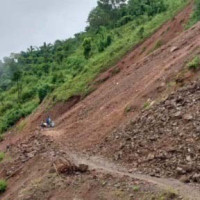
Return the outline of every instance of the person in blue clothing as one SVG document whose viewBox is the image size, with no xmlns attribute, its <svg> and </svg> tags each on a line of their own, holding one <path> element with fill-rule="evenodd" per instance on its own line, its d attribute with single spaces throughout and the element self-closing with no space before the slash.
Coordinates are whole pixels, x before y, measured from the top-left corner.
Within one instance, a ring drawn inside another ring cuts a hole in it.
<svg viewBox="0 0 200 200">
<path fill-rule="evenodd" d="M 46 120 L 47 125 L 50 126 L 51 126 L 52 121 L 49 115 Z"/>
</svg>

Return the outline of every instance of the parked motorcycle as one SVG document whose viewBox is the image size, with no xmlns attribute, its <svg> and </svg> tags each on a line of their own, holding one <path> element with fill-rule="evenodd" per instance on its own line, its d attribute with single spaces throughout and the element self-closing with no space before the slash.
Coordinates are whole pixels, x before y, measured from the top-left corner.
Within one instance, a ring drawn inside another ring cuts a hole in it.
<svg viewBox="0 0 200 200">
<path fill-rule="evenodd" d="M 45 122 L 44 121 L 41 125 L 42 128 L 54 128 L 55 127 L 55 123 L 53 121 L 49 124 L 48 124 Z"/>
</svg>

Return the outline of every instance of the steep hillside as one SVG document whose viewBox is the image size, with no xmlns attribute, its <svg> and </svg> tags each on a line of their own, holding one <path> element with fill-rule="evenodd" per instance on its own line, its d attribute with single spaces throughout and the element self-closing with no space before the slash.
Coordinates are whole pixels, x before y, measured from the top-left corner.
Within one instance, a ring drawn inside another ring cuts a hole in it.
<svg viewBox="0 0 200 200">
<path fill-rule="evenodd" d="M 53 44 L 45 44 L 40 47 L 29 47 L 27 51 L 16 54 L 11 54 L 11 56 L 4 59 L 4 63 L 0 62 L 0 130 L 1 134 L 7 130 L 17 122 L 31 113 L 44 101 L 46 106 L 54 105 L 58 102 L 67 100 L 74 96 L 80 96 L 83 98 L 94 90 L 94 87 L 89 87 L 91 83 L 99 73 L 116 63 L 128 51 L 148 37 L 166 21 L 173 17 L 176 13 L 186 5 L 188 1 L 180 0 L 175 1 L 169 0 L 155 0 L 142 2 L 133 0 L 129 0 L 129 4 L 124 4 L 122 0 L 120 5 L 113 5 L 108 1 L 100 0 L 96 9 L 90 13 L 89 18 L 90 26 L 86 28 L 85 32 L 75 34 L 75 37 L 62 41 L 57 41 Z M 161 45 L 163 41 L 159 41 L 157 45 Z"/>
<path fill-rule="evenodd" d="M 199 80 L 200 52 L 200 22 L 186 31 L 185 26 L 190 19 L 193 3 L 189 4 L 172 19 L 163 24 L 165 20 L 187 3 L 183 1 L 176 1 L 177 7 L 154 16 L 143 24 L 147 31 L 145 37 L 154 32 L 152 36 L 135 40 L 136 32 L 127 40 L 134 20 L 117 29 L 124 32 L 126 38 L 116 39 L 120 44 L 114 43 L 102 53 L 88 59 L 84 58 L 87 70 L 77 74 L 68 82 L 59 83 L 46 97 L 41 103 L 39 108 L 27 118 L 18 122 L 15 128 L 0 138 L 0 199 L 5 200 L 39 200 L 43 199 L 55 200 L 59 199 L 80 200 L 138 200 L 179 200 L 183 199 L 198 200 L 200 196 L 199 173 L 200 152 L 199 141 L 200 84 Z M 56 123 L 55 129 L 44 129 L 39 126 L 48 114 Z M 97 76 L 104 69 L 127 50 L 133 48 L 124 58 L 111 68 Z M 10 94 L 16 101 L 16 85 L 2 94 Z M 49 81 L 49 75 L 41 76 L 41 81 Z M 29 102 L 35 101 L 39 104 L 38 93 Z M 115 55 L 109 54 L 120 47 Z M 56 102 L 63 98 L 69 101 Z M 82 54 L 82 46 L 77 51 Z M 2 114 L 1 119 L 7 116 Z M 168 0 L 171 6 L 173 2 Z M 122 48 L 126 43 L 127 47 Z M 59 72 L 68 72 L 64 70 Z"/>
<path fill-rule="evenodd" d="M 121 124 L 123 124 L 138 114 L 148 100 L 153 101 L 169 88 L 170 81 L 177 76 L 178 72 L 184 69 L 185 63 L 192 59 L 194 55 L 199 52 L 199 23 L 196 27 L 179 35 L 156 51 L 140 60 L 135 62 L 133 58 L 133 64 L 129 59 L 129 65 L 123 61 L 118 65 L 124 66 L 120 72 L 111 77 L 106 81 L 101 84 L 97 90 L 74 106 L 67 112 L 57 118 L 56 123 L 57 125 L 55 134 L 53 130 L 51 135 L 62 142 L 80 150 L 82 148 L 86 149 L 102 141 L 110 132 Z M 35 118 L 32 120 L 38 125 L 45 115 L 40 115 L 37 112 Z M 168 23 L 161 29 L 168 29 Z M 137 49 L 130 53 L 133 55 Z"/>
</svg>

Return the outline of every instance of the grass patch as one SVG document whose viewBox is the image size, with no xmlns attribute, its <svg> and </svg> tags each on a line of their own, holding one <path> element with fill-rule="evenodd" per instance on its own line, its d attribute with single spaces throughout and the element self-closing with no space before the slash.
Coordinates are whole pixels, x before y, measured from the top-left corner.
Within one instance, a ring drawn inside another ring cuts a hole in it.
<svg viewBox="0 0 200 200">
<path fill-rule="evenodd" d="M 148 101 L 144 103 L 143 108 L 146 110 L 150 108 L 151 107 L 151 103 L 152 102 Z"/>
<path fill-rule="evenodd" d="M 4 180 L 0 180 L 0 193 L 2 193 L 6 191 L 7 187 L 7 182 Z"/>
<path fill-rule="evenodd" d="M 17 126 L 17 128 L 16 126 L 17 131 L 21 131 L 25 128 L 26 124 L 27 124 L 25 120 L 22 120 Z"/>
<path fill-rule="evenodd" d="M 138 192 L 140 189 L 140 187 L 138 186 L 133 186 L 133 190 L 134 192 Z"/>
<path fill-rule="evenodd" d="M 153 52 L 158 49 L 164 44 L 162 40 L 158 40 L 154 46 L 148 53 L 149 54 Z"/>
<path fill-rule="evenodd" d="M 0 134 L 0 142 L 4 141 L 4 136 Z"/>
<path fill-rule="evenodd" d="M 191 70 L 196 71 L 200 69 L 200 57 L 198 56 L 194 57 L 187 65 L 188 69 Z"/>
<path fill-rule="evenodd" d="M 0 153 L 0 162 L 4 159 L 5 155 L 5 153 L 1 152 Z"/>
<path fill-rule="evenodd" d="M 186 29 L 190 28 L 191 27 L 197 23 L 199 20 L 200 22 L 200 0 L 195 0 L 194 7 L 193 8 L 193 12 L 187 25 L 186 24 Z"/>
<path fill-rule="evenodd" d="M 170 191 L 167 191 L 163 193 L 159 196 L 158 200 L 174 200 L 178 198 L 178 196 L 176 192 L 172 190 L 168 190 Z"/>
<path fill-rule="evenodd" d="M 132 110 L 132 106 L 131 105 L 127 105 L 125 108 L 124 112 L 127 113 L 131 112 Z"/>
</svg>

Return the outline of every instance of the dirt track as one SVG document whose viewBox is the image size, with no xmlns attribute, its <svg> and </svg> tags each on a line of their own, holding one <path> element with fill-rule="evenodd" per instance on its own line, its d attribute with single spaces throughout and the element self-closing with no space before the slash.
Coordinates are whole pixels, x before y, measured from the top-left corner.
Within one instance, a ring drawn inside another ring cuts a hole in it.
<svg viewBox="0 0 200 200">
<path fill-rule="evenodd" d="M 200 196 L 200 190 L 192 186 L 182 183 L 177 180 L 174 179 L 158 178 L 153 177 L 146 175 L 131 173 L 128 172 L 124 167 L 116 166 L 115 164 L 107 162 L 107 161 L 101 158 L 97 157 L 89 157 L 87 158 L 83 155 L 72 154 L 70 153 L 69 155 L 75 162 L 87 164 L 90 168 L 91 169 L 99 170 L 105 173 L 106 172 L 120 176 L 125 176 L 144 181 L 154 184 L 161 188 L 165 190 L 169 190 L 174 191 L 185 199 L 194 200 L 199 200 Z"/>
</svg>

